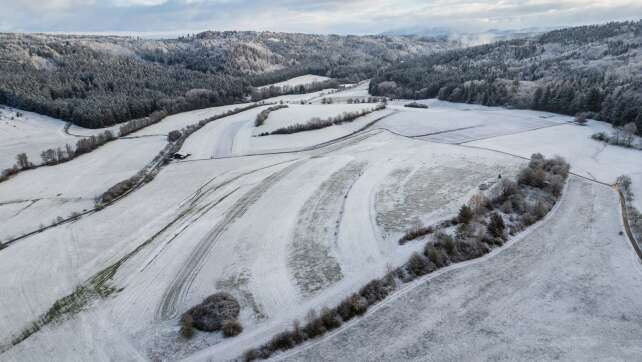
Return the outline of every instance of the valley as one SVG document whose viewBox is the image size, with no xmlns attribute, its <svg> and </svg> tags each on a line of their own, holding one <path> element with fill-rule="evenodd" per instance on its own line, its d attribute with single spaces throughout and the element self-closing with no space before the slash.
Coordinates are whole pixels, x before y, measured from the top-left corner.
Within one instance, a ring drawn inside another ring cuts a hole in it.
<svg viewBox="0 0 642 362">
<path fill-rule="evenodd" d="M 642 283 L 640 264 L 626 236 L 622 236 L 618 196 L 611 186 L 621 174 L 630 174 L 635 195 L 642 195 L 641 152 L 602 144 L 590 138 L 591 133 L 610 128 L 605 122 L 589 121 L 587 126 L 576 125 L 572 117 L 543 112 L 423 100 L 428 109 L 404 108 L 408 100 L 387 100 L 385 107 L 349 122 L 291 134 L 258 135 L 266 130 L 374 107 L 372 103 L 349 103 L 353 99 L 370 97 L 367 84 L 315 94 L 288 95 L 265 99 L 263 105 L 210 122 L 186 138 L 179 151 L 188 158 L 169 161 L 153 179 L 106 207 L 14 242 L 0 250 L 0 284 L 1 360 L 106 360 L 233 360 L 290 326 L 295 319 L 304 321 L 310 310 L 333 306 L 370 281 L 402 265 L 424 245 L 416 240 L 402 245 L 398 241 L 410 229 L 449 220 L 485 185 L 516 177 L 533 153 L 567 158 L 572 170 L 560 201 L 542 221 L 510 237 L 507 243 L 480 258 L 454 264 L 407 283 L 383 301 L 335 331 L 292 350 L 272 356 L 276 360 L 426 360 L 481 358 L 580 359 L 590 355 L 629 357 L 638 354 L 640 312 L 635 306 Z M 0 241 L 35 230 L 57 217 L 94 209 L 95 197 L 147 166 L 167 143 L 167 134 L 244 105 L 239 104 L 178 113 L 65 163 L 23 171 L 0 184 Z M 185 311 L 216 291 L 229 293 L 239 302 L 242 334 L 226 339 L 219 333 L 196 332 L 190 340 L 180 336 L 180 318 Z M 60 121 L 52 121 L 50 145 L 66 141 Z M 257 115 L 271 105 L 282 103 L 289 107 L 270 112 L 263 125 L 255 127 Z M 20 141 L 34 149 L 42 145 L 36 136 Z M 568 332 L 588 323 L 580 337 L 570 337 Z M 0 147 L 10 147 L 11 137 L 2 137 Z M 36 116 L 26 113 L 20 121 L 28 124 Z M 542 343 L 556 347 L 545 350 L 535 348 Z M 41 134 L 41 127 L 21 131 Z M 389 334 L 404 335 L 391 343 Z"/>
</svg>

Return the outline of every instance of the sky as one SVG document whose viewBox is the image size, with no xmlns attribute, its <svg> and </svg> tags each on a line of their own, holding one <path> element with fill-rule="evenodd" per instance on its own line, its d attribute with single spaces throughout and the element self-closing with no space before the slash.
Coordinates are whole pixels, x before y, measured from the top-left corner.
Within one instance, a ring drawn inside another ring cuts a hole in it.
<svg viewBox="0 0 642 362">
<path fill-rule="evenodd" d="M 207 30 L 264 30 L 290 32 L 352 34 L 373 34 L 401 29 L 447 28 L 457 32 L 478 32 L 494 29 L 551 28 L 625 20 L 637 20 L 642 18 L 642 0 L 501 0 L 497 1 L 435 0 L 277 0 L 270 1 L 253 0 L 0 0 L 0 32 L 110 33 L 115 34 L 166 35 L 180 35 Z"/>
</svg>

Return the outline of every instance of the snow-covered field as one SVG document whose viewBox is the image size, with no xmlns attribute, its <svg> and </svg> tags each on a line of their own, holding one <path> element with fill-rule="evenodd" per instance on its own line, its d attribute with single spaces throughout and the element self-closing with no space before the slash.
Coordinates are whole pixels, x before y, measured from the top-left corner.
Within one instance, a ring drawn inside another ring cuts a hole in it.
<svg viewBox="0 0 642 362">
<path fill-rule="evenodd" d="M 642 151 L 610 145 L 591 139 L 591 135 L 600 131 L 609 131 L 610 127 L 601 122 L 591 121 L 587 126 L 580 126 L 569 124 L 556 127 L 552 127 L 511 135 L 477 141 L 463 144 L 469 146 L 498 150 L 526 157 L 536 152 L 541 153 L 548 157 L 558 155 L 567 159 L 570 163 L 573 171 L 580 175 L 609 184 L 614 184 L 619 175 L 628 175 L 633 179 L 632 191 L 640 197 L 635 197 L 634 204 L 638 209 L 642 209 Z"/>
<path fill-rule="evenodd" d="M 282 82 L 271 84 L 265 86 L 259 87 L 259 89 L 264 88 L 268 88 L 272 86 L 286 88 L 293 88 L 297 86 L 306 85 L 312 84 L 312 83 L 325 81 L 331 79 L 327 77 L 315 75 L 305 75 L 293 78 L 292 78 Z"/>
<path fill-rule="evenodd" d="M 58 217 L 66 218 L 75 212 L 80 212 L 93 208 L 95 198 L 117 183 L 134 175 L 153 159 L 166 143 L 165 137 L 145 137 L 132 139 L 121 139 L 106 144 L 90 153 L 82 155 L 68 162 L 53 166 L 46 166 L 22 172 L 0 184 L 0 222 L 3 226 L 0 230 L 0 240 L 6 240 L 50 224 Z"/>
<path fill-rule="evenodd" d="M 46 149 L 59 147 L 64 148 L 67 143 L 75 145 L 77 138 L 64 133 L 65 122 L 49 117 L 30 112 L 18 110 L 11 108 L 5 107 L 0 109 L 0 170 L 12 167 L 16 162 L 16 155 L 20 153 L 26 153 L 30 161 L 36 164 L 41 163 L 40 153 Z M 17 112 L 23 113 L 21 117 L 17 117 Z"/>
<path fill-rule="evenodd" d="M 642 353 L 642 347 L 639 342 L 642 337 L 642 313 L 637 302 L 642 298 L 642 270 L 639 260 L 625 236 L 618 235 L 621 229 L 617 195 L 608 188 L 571 176 L 568 188 L 559 208 L 543 223 L 511 245 L 481 259 L 452 267 L 424 279 L 391 298 L 378 308 L 319 342 L 310 344 L 276 359 L 290 361 L 401 361 L 491 360 L 637 360 Z"/>
<path fill-rule="evenodd" d="M 175 360 L 188 357 L 195 360 L 230 360 L 291 325 L 292 319 L 304 320 L 309 310 L 333 305 L 367 282 L 404 262 L 421 244 L 398 245 L 398 239 L 407 229 L 451 217 L 482 183 L 514 175 L 532 152 L 567 156 L 577 173 L 609 183 L 623 171 L 638 175 L 640 155 L 592 141 L 589 134 L 604 124 L 592 123 L 586 128 L 568 124 L 570 118 L 546 113 L 454 104 L 428 99 L 429 109 L 404 108 L 401 101 L 390 102 L 389 108 L 345 124 L 295 134 L 255 137 L 254 119 L 267 105 L 211 122 L 188 138 L 180 152 L 193 154 L 185 160 L 169 163 L 151 182 L 103 210 L 24 239 L 0 251 L 0 313 L 0 360 Z M 608 187 L 573 176 L 558 210 L 514 243 L 482 259 L 452 268 L 394 298 L 333 336 L 306 345 L 286 356 L 292 360 L 521 359 L 580 359 L 585 356 L 630 358 L 640 353 L 641 315 L 635 303 L 642 296 L 640 266 L 621 231 L 617 195 Z M 146 137 L 117 140 L 65 164 L 26 171 L 0 185 L 0 233 L 12 234 L 92 206 L 95 196 L 145 166 L 166 142 L 165 134 L 237 106 L 228 106 L 174 115 L 133 135 Z M 190 307 L 216 291 L 229 292 L 240 301 L 243 334 L 226 340 L 218 333 L 198 333 L 188 342 L 179 337 L 179 316 Z M 93 300 L 10 348 L 10 341 L 59 300 L 81 286 L 88 286 L 93 276 L 108 267 L 108 285 L 114 294 Z M 294 105 L 271 113 L 262 130 L 324 117 L 373 105 Z M 366 83 L 345 92 L 354 96 L 368 91 Z M 595 155 L 595 145 L 605 148 Z"/>
<path fill-rule="evenodd" d="M 277 129 L 298 124 L 303 124 L 307 123 L 313 118 L 318 118 L 323 120 L 337 117 L 345 113 L 355 113 L 361 111 L 371 111 L 377 104 L 333 104 L 321 105 L 313 104 L 309 105 L 291 104 L 286 108 L 271 112 L 269 116 L 262 126 L 256 127 L 253 135 L 257 135 L 266 132 L 271 132 Z"/>
</svg>

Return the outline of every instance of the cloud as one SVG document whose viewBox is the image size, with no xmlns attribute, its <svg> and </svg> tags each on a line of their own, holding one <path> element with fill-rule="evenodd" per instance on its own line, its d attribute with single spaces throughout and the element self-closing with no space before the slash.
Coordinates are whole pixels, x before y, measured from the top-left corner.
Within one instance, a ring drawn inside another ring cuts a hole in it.
<svg viewBox="0 0 642 362">
<path fill-rule="evenodd" d="M 432 27 L 446 27 L 461 31 L 478 31 L 496 28 L 556 27 L 636 18 L 634 14 L 642 14 L 642 3 L 638 0 L 491 0 L 328 0 L 275 0 L 271 1 L 255 0 L 46 0 L 0 0 L 0 7 L 3 11 L 0 31 L 89 32 L 192 32 L 210 29 L 219 30 L 264 30 L 313 33 L 379 33 L 391 29 L 415 26 Z"/>
</svg>

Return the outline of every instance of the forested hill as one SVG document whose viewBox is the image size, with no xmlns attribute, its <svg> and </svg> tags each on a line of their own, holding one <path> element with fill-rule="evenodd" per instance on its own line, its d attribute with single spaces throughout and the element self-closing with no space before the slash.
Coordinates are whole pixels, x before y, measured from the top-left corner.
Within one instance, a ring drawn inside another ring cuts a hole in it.
<svg viewBox="0 0 642 362">
<path fill-rule="evenodd" d="M 552 31 L 530 39 L 514 40 L 425 56 L 396 64 L 376 76 L 371 83 L 371 94 L 414 99 L 437 97 L 443 100 L 491 105 L 501 105 L 542 110 L 572 115 L 582 112 L 618 126 L 635 121 L 639 132 L 642 128 L 642 22 L 642 21 L 578 27 Z"/>
<path fill-rule="evenodd" d="M 82 126 L 94 128 L 105 126 L 144 116 L 161 109 L 173 113 L 193 109 L 241 101 L 251 85 L 263 85 L 306 73 L 330 76 L 352 81 L 368 78 L 378 69 L 408 56 L 423 55 L 445 49 L 448 45 L 442 41 L 399 37 L 311 35 L 262 32 L 205 32 L 191 36 L 168 40 L 153 40 L 130 37 L 27 34 L 0 34 L 0 103 L 60 118 Z"/>
</svg>

